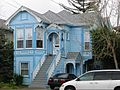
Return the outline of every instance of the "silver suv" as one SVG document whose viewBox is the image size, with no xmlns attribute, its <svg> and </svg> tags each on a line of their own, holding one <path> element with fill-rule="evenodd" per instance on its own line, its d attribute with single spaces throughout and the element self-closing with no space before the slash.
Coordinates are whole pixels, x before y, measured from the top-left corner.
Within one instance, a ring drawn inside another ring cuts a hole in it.
<svg viewBox="0 0 120 90">
<path fill-rule="evenodd" d="M 60 90 L 120 90 L 120 70 L 94 70 L 92 71 L 86 72 L 86 73 L 71 81 L 69 81 L 63 84 L 62 85 L 60 88 Z"/>
</svg>

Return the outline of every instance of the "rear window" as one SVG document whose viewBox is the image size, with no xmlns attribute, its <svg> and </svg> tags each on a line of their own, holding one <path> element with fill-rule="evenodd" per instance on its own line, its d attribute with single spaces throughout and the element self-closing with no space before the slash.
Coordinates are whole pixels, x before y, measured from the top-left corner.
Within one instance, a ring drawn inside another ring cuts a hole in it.
<svg viewBox="0 0 120 90">
<path fill-rule="evenodd" d="M 68 76 L 68 74 L 56 74 L 56 75 L 52 77 L 54 78 L 67 78 Z"/>
</svg>

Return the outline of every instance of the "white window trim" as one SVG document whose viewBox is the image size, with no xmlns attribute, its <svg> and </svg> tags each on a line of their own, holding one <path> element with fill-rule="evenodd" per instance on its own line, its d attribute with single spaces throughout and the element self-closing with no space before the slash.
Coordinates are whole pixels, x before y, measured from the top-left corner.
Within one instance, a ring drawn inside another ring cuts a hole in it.
<svg viewBox="0 0 120 90">
<path fill-rule="evenodd" d="M 90 50 L 90 32 L 87 30 L 84 31 L 84 51 L 89 51 Z M 89 42 L 89 49 L 85 49 L 85 42 L 88 42 Z M 86 41 L 85 39 L 86 39 L 85 35 L 86 37 L 85 33 L 88 32 L 89 34 L 88 40 Z"/>
<path fill-rule="evenodd" d="M 43 47 L 41 48 L 37 48 L 37 40 L 40 40 L 38 39 L 37 38 L 37 30 L 36 32 L 36 49 L 44 49 L 44 30 L 43 33 L 43 38 L 42 36 L 43 40 Z"/>
<path fill-rule="evenodd" d="M 24 45 L 26 46 L 23 48 L 28 49 L 32 49 L 33 45 L 33 31 L 32 27 L 25 27 L 24 30 L 25 34 L 24 38 L 25 37 L 24 43 L 25 41 Z M 26 34 L 26 30 L 27 28 L 31 29 L 32 37 L 31 39 L 27 39 Z M 27 48 L 26 45 L 26 40 L 32 40 L 32 47 L 31 48 Z"/>
<path fill-rule="evenodd" d="M 21 64 L 24 63 L 28 63 L 28 75 L 23 75 L 23 77 L 29 77 L 29 62 L 20 62 L 20 75 L 22 75 L 21 72 Z"/>
<path fill-rule="evenodd" d="M 16 49 L 23 49 L 24 47 L 24 28 L 22 27 L 18 28 L 16 28 Z M 17 31 L 18 29 L 22 29 L 23 35 L 23 44 L 23 48 L 18 48 L 17 45 L 18 43 L 17 42 L 18 40 L 22 40 L 22 39 L 17 39 Z"/>
</svg>

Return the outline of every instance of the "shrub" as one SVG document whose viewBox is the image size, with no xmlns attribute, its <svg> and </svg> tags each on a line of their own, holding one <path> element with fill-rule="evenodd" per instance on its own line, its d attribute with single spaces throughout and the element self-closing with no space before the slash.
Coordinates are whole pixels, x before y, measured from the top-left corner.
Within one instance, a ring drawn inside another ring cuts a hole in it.
<svg viewBox="0 0 120 90">
<path fill-rule="evenodd" d="M 14 82 L 17 86 L 21 86 L 23 82 L 23 76 L 16 74 L 14 74 L 13 79 L 13 84 Z"/>
</svg>

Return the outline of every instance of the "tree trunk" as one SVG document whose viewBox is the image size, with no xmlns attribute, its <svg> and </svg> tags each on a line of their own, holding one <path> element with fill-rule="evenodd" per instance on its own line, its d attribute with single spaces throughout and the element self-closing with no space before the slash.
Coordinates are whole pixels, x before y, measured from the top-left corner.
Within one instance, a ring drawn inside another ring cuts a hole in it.
<svg viewBox="0 0 120 90">
<path fill-rule="evenodd" d="M 115 51 L 113 47 L 111 47 L 113 55 L 114 62 L 115 64 L 115 68 L 118 69 L 119 69 L 118 64 L 116 57 L 116 55 Z"/>
</svg>

